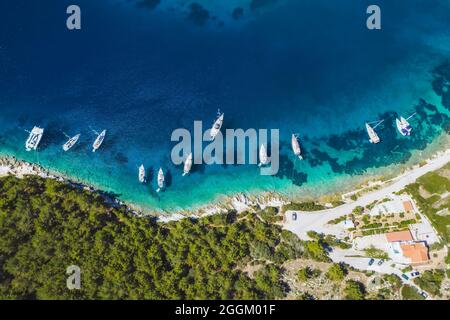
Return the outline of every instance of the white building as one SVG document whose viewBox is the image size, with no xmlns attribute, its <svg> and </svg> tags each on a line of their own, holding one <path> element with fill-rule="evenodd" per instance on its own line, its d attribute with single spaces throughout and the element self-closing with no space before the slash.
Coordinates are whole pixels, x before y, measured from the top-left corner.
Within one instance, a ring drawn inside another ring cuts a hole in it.
<svg viewBox="0 0 450 320">
<path fill-rule="evenodd" d="M 426 219 L 422 219 L 422 223 L 412 224 L 409 227 L 411 234 L 416 241 L 423 241 L 427 243 L 427 245 L 431 245 L 435 243 L 439 242 L 439 239 L 431 225 Z"/>
</svg>

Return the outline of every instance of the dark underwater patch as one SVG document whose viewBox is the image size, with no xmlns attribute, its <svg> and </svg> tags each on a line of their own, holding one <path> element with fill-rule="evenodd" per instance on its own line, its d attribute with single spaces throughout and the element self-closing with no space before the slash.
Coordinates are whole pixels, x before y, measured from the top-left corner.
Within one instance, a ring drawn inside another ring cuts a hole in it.
<svg viewBox="0 0 450 320">
<path fill-rule="evenodd" d="M 278 0 L 252 0 L 252 1 L 250 4 L 250 9 L 254 11 L 262 8 L 275 3 Z"/>
<path fill-rule="evenodd" d="M 128 159 L 122 152 L 118 152 L 115 156 L 115 160 L 119 163 L 121 164 L 125 164 L 128 163 L 129 160 Z"/>
<path fill-rule="evenodd" d="M 446 61 L 446 62 L 435 68 L 433 72 L 434 79 L 432 83 L 433 90 L 437 93 L 436 94 L 442 97 L 442 103 L 446 108 L 446 109 L 450 111 L 450 61 Z"/>
<path fill-rule="evenodd" d="M 294 163 L 285 155 L 280 155 L 279 171 L 278 172 L 275 176 L 281 179 L 285 178 L 290 179 L 293 183 L 295 185 L 300 186 L 305 183 L 307 182 L 307 174 L 300 172 L 296 171 L 294 167 Z"/>
<path fill-rule="evenodd" d="M 234 20 L 238 20 L 242 18 L 244 14 L 244 9 L 240 7 L 236 8 L 235 8 L 232 13 L 232 17 Z"/>
<path fill-rule="evenodd" d="M 136 4 L 138 7 L 147 9 L 152 10 L 153 10 L 160 4 L 161 0 L 141 0 L 136 3 Z"/>
<path fill-rule="evenodd" d="M 199 26 L 204 26 L 210 18 L 210 14 L 208 10 L 204 9 L 200 4 L 196 3 L 192 3 L 189 7 L 190 9 L 189 16 L 188 14 L 188 19 L 192 21 L 195 24 Z"/>
</svg>

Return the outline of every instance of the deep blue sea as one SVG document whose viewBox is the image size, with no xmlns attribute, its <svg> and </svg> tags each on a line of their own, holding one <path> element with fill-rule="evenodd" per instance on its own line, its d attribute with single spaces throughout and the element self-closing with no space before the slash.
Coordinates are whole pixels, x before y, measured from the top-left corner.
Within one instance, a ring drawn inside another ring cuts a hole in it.
<svg viewBox="0 0 450 320">
<path fill-rule="evenodd" d="M 86 182 L 144 208 L 183 209 L 200 206 L 238 192 L 274 191 L 293 197 L 305 191 L 317 195 L 343 188 L 349 179 L 385 168 L 394 163 L 405 163 L 417 152 L 422 151 L 449 126 L 450 102 L 441 99 L 442 77 L 450 79 L 450 69 L 446 63 L 450 55 L 450 0 L 376 0 L 382 11 L 382 30 L 366 29 L 366 8 L 375 1 L 355 0 L 342 1 L 326 0 L 76 0 L 17 1 L 7 0 L 0 3 L 0 153 L 35 162 Z M 182 167 L 171 164 L 170 151 L 175 144 L 169 140 L 175 128 L 192 129 L 194 120 L 202 120 L 206 127 L 213 123 L 218 107 L 226 114 L 224 128 L 280 129 L 282 147 L 280 172 L 275 176 L 261 176 L 256 166 L 198 165 L 188 177 L 181 177 Z M 43 126 L 46 131 L 38 152 L 27 153 L 23 148 L 28 132 L 35 125 Z M 66 7 L 75 3 L 81 7 L 82 30 L 70 31 L 66 28 Z M 402 137 L 394 127 L 395 116 L 413 114 L 413 136 Z M 386 120 L 377 129 L 382 142 L 376 146 L 369 143 L 364 127 L 365 121 Z M 290 135 L 295 132 L 300 135 L 305 161 L 296 160 L 290 149 Z M 108 134 L 101 149 L 94 155 L 90 149 L 95 136 L 90 128 L 100 131 L 107 128 Z M 156 172 L 160 166 L 167 170 L 167 189 L 156 195 Z M 79 144 L 66 153 L 60 147 L 67 139 L 64 135 L 82 134 Z M 142 186 L 137 179 L 137 168 L 142 162 L 148 169 L 150 183 Z"/>
</svg>

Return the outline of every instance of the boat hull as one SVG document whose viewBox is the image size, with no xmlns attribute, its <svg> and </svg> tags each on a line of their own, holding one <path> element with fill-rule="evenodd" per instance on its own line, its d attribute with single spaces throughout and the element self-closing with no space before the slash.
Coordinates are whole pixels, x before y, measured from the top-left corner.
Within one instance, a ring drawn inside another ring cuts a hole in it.
<svg viewBox="0 0 450 320">
<path fill-rule="evenodd" d="M 211 141 L 213 141 L 219 133 L 223 124 L 224 116 L 224 114 L 221 114 L 217 120 L 216 120 L 211 129 L 210 133 L 210 137 Z"/>
<path fill-rule="evenodd" d="M 106 136 L 106 130 L 104 130 L 97 138 L 94 143 L 92 152 L 96 152 L 101 146 L 103 143 Z"/>
<path fill-rule="evenodd" d="M 80 135 L 76 135 L 67 141 L 66 144 L 64 144 L 62 148 L 66 153 L 69 150 L 78 142 Z"/>
<path fill-rule="evenodd" d="M 292 145 L 292 149 L 294 153 L 298 158 L 302 160 L 304 158 L 301 155 L 301 149 L 298 141 L 296 136 L 294 135 L 292 135 L 291 144 Z"/>
</svg>

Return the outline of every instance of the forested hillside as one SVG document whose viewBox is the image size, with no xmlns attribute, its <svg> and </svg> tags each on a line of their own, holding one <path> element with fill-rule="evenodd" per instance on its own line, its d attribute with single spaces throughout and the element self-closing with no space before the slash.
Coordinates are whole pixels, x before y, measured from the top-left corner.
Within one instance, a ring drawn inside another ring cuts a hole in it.
<svg viewBox="0 0 450 320">
<path fill-rule="evenodd" d="M 276 211 L 271 208 L 256 214 L 252 213 L 236 215 L 232 212 L 198 220 L 187 219 L 166 224 L 157 224 L 149 218 L 135 217 L 124 208 L 111 208 L 99 194 L 80 190 L 58 181 L 33 177 L 22 179 L 8 177 L 0 179 L 0 298 L 13 299 L 82 299 L 266 299 L 285 297 L 287 288 L 281 279 L 280 265 L 286 260 L 306 256 L 318 259 L 327 259 L 322 244 L 315 242 L 302 242 L 292 234 L 269 222 L 275 217 Z M 67 290 L 66 285 L 66 267 L 77 264 L 81 269 L 81 290 Z M 244 272 L 244 268 L 254 269 L 252 273 Z"/>
</svg>

